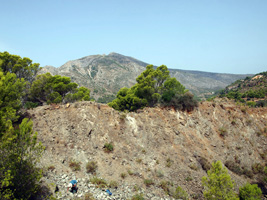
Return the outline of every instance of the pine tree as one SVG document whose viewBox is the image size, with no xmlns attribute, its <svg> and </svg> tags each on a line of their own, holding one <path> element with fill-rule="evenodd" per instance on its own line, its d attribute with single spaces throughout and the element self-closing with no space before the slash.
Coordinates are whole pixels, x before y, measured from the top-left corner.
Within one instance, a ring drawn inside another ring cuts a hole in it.
<svg viewBox="0 0 267 200">
<path fill-rule="evenodd" d="M 238 200 L 237 194 L 234 191 L 234 182 L 231 178 L 226 168 L 222 166 L 222 165 L 221 161 L 216 161 L 218 162 L 212 163 L 212 167 L 208 172 L 208 177 L 203 177 L 202 179 L 202 183 L 204 187 L 204 198 L 208 200 Z"/>
</svg>

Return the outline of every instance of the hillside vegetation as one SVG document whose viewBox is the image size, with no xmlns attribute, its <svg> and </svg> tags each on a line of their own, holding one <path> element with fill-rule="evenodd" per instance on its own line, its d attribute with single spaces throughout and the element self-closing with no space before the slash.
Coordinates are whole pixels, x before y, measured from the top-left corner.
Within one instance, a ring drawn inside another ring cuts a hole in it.
<svg viewBox="0 0 267 200">
<path fill-rule="evenodd" d="M 250 108 L 244 104 L 238 104 L 226 98 L 217 98 L 209 102 L 201 102 L 198 107 L 193 97 L 177 79 L 170 76 L 169 71 L 165 65 L 155 68 L 150 64 L 137 78 L 133 87 L 120 89 L 115 100 L 108 105 L 91 101 L 89 88 L 80 87 L 68 77 L 48 73 L 37 75 L 40 69 L 39 64 L 33 62 L 28 58 L 24 58 L 4 52 L 0 54 L 0 199 L 6 200 L 17 199 L 23 200 L 66 199 L 84 200 L 93 199 L 123 199 L 127 200 L 144 199 L 158 200 L 191 199 L 262 199 L 267 193 L 267 123 L 267 109 L 263 107 L 259 108 Z M 102 64 L 110 64 L 128 71 L 120 62 L 139 62 L 131 58 L 119 60 L 115 63 L 107 57 L 102 57 Z M 66 193 L 66 185 L 73 179 L 77 179 L 79 184 L 78 194 Z M 251 82 L 255 87 L 255 93 L 260 95 L 266 84 Z M 257 78 L 253 77 L 251 81 L 265 77 L 267 73 L 261 73 Z M 108 196 L 107 189 L 112 190 L 113 196 Z M 97 73 L 91 73 L 90 76 L 95 78 Z M 93 65 L 92 70 L 98 70 Z M 77 71 L 82 69 L 76 66 Z"/>
<path fill-rule="evenodd" d="M 236 100 L 238 102 L 245 103 L 250 106 L 253 107 L 260 107 L 267 106 L 267 72 L 262 72 L 252 77 L 248 77 L 242 80 L 238 80 L 232 84 L 228 86 L 223 90 L 221 91 L 219 96 L 222 97 L 228 97 L 228 98 Z"/>
</svg>

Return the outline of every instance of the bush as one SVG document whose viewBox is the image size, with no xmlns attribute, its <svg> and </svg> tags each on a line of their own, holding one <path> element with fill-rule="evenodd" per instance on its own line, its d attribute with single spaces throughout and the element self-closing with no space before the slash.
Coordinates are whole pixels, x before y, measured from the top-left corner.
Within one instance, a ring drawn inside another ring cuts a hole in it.
<svg viewBox="0 0 267 200">
<path fill-rule="evenodd" d="M 213 163 L 211 169 L 207 172 L 208 176 L 202 178 L 202 183 L 204 187 L 204 191 L 203 194 L 205 199 L 218 199 L 225 200 L 229 199 L 234 200 L 238 200 L 237 195 L 234 191 L 234 185 L 235 187 L 234 181 L 233 181 L 228 173 L 227 169 L 222 165 L 221 161 L 218 161 Z"/>
<path fill-rule="evenodd" d="M 71 160 L 69 164 L 69 167 L 74 171 L 80 171 L 81 169 L 80 163 L 74 160 Z"/>
<path fill-rule="evenodd" d="M 91 193 L 88 193 L 84 195 L 84 200 L 95 200 L 95 199 Z"/>
<path fill-rule="evenodd" d="M 166 181 L 161 181 L 159 185 L 159 187 L 163 189 L 165 192 L 165 193 L 169 195 L 170 193 L 170 188 L 169 187 L 170 183 Z"/>
<path fill-rule="evenodd" d="M 211 167 L 211 165 L 207 159 L 203 157 L 200 157 L 199 162 L 202 167 L 202 169 L 206 171 L 207 172 Z"/>
<path fill-rule="evenodd" d="M 171 167 L 171 166 L 173 162 L 174 161 L 169 158 L 167 158 L 166 163 L 166 167 Z"/>
<path fill-rule="evenodd" d="M 127 173 L 121 173 L 120 177 L 121 175 L 121 178 L 125 179 L 127 175 L 125 174 Z"/>
<path fill-rule="evenodd" d="M 249 101 L 245 103 L 250 107 L 255 107 L 256 106 L 256 102 L 252 101 Z"/>
<path fill-rule="evenodd" d="M 103 188 L 107 186 L 107 182 L 103 179 L 96 177 L 92 177 L 91 179 L 90 177 L 90 182 L 93 184 L 97 185 L 98 188 Z"/>
<path fill-rule="evenodd" d="M 134 195 L 131 199 L 132 200 L 145 200 L 142 194 L 138 194 Z"/>
<path fill-rule="evenodd" d="M 136 159 L 136 162 L 140 164 L 142 163 L 142 159 L 141 158 L 137 158 L 139 159 Z"/>
<path fill-rule="evenodd" d="M 31 102 L 29 101 L 25 103 L 24 107 L 27 109 L 35 108 L 39 106 L 39 103 L 37 102 Z"/>
<path fill-rule="evenodd" d="M 144 184 L 148 187 L 152 185 L 154 185 L 154 184 L 153 180 L 149 179 L 144 179 Z"/>
<path fill-rule="evenodd" d="M 262 173 L 264 168 L 265 167 L 260 164 L 260 163 L 256 163 L 252 165 L 252 170 L 254 174 Z"/>
<path fill-rule="evenodd" d="M 157 177 L 160 178 L 164 177 L 164 173 L 160 170 L 156 170 L 155 172 Z"/>
<path fill-rule="evenodd" d="M 224 127 L 220 127 L 219 130 L 220 136 L 224 137 L 225 135 L 226 137 L 227 131 L 225 127 Z"/>
<path fill-rule="evenodd" d="M 129 168 L 127 171 L 130 176 L 134 174 Z"/>
<path fill-rule="evenodd" d="M 188 200 L 189 198 L 187 193 L 182 188 L 178 186 L 175 191 L 173 195 L 172 196 L 176 199 Z"/>
<path fill-rule="evenodd" d="M 237 164 L 233 161 L 226 161 L 225 164 L 226 167 L 233 172 L 239 175 L 243 174 L 243 170 L 240 168 L 238 164 Z"/>
<path fill-rule="evenodd" d="M 110 181 L 109 185 L 107 185 L 111 188 L 116 188 L 114 189 L 118 188 L 118 182 L 114 181 Z"/>
<path fill-rule="evenodd" d="M 175 108 L 176 110 L 180 110 L 189 112 L 194 110 L 195 107 L 198 107 L 198 102 L 194 99 L 192 94 L 188 92 L 183 95 L 178 95 L 172 98 L 170 102 L 168 103 L 164 103 L 164 105 L 171 106 Z"/>
<path fill-rule="evenodd" d="M 114 149 L 113 144 L 111 143 L 105 143 L 104 148 L 105 152 L 109 153 L 113 151 Z"/>
<path fill-rule="evenodd" d="M 86 172 L 89 173 L 95 173 L 98 166 L 97 167 L 97 162 L 93 161 L 91 161 L 87 163 L 86 166 Z"/>
<path fill-rule="evenodd" d="M 261 190 L 256 184 L 251 185 L 251 184 L 248 183 L 242 187 L 239 188 L 239 194 L 240 200 L 261 200 L 262 191 Z"/>
</svg>

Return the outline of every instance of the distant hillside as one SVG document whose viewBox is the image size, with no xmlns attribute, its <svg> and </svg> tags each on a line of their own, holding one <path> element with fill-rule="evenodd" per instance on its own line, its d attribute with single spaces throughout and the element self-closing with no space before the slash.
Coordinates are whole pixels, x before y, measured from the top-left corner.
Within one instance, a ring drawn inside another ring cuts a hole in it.
<svg viewBox="0 0 267 200">
<path fill-rule="evenodd" d="M 247 78 L 235 81 L 234 83 L 228 86 L 223 90 L 220 92 L 220 96 L 223 97 L 225 96 L 229 98 L 234 99 L 238 101 L 245 102 L 251 106 L 267 106 L 267 72 L 263 72 L 251 77 L 247 77 Z"/>
<path fill-rule="evenodd" d="M 94 55 L 85 57 L 75 60 L 69 61 L 60 67 L 56 68 L 51 66 L 45 66 L 40 73 L 50 72 L 53 76 L 57 74 L 70 77 L 75 82 L 82 86 L 90 88 L 91 92 L 91 96 L 99 102 L 105 103 L 111 101 L 115 96 L 120 88 L 125 87 L 130 87 L 135 84 L 137 76 L 141 74 L 149 63 L 143 62 L 134 58 L 115 53 L 111 53 L 107 55 Z M 169 69 L 171 77 L 176 77 L 182 84 L 199 98 L 204 98 L 212 94 L 216 91 L 224 88 L 228 85 L 239 79 L 247 77 L 248 75 L 225 74 L 196 71 L 173 69 Z"/>
</svg>

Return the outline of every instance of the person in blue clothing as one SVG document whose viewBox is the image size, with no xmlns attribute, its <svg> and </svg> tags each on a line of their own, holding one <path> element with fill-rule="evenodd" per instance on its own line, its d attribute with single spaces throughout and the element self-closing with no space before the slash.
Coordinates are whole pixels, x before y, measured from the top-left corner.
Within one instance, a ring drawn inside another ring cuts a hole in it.
<svg viewBox="0 0 267 200">
<path fill-rule="evenodd" d="M 71 180 L 69 184 L 68 183 L 67 192 L 68 192 L 70 188 L 70 192 L 75 193 L 77 193 L 78 189 L 77 185 L 78 181 L 76 180 Z"/>
</svg>

